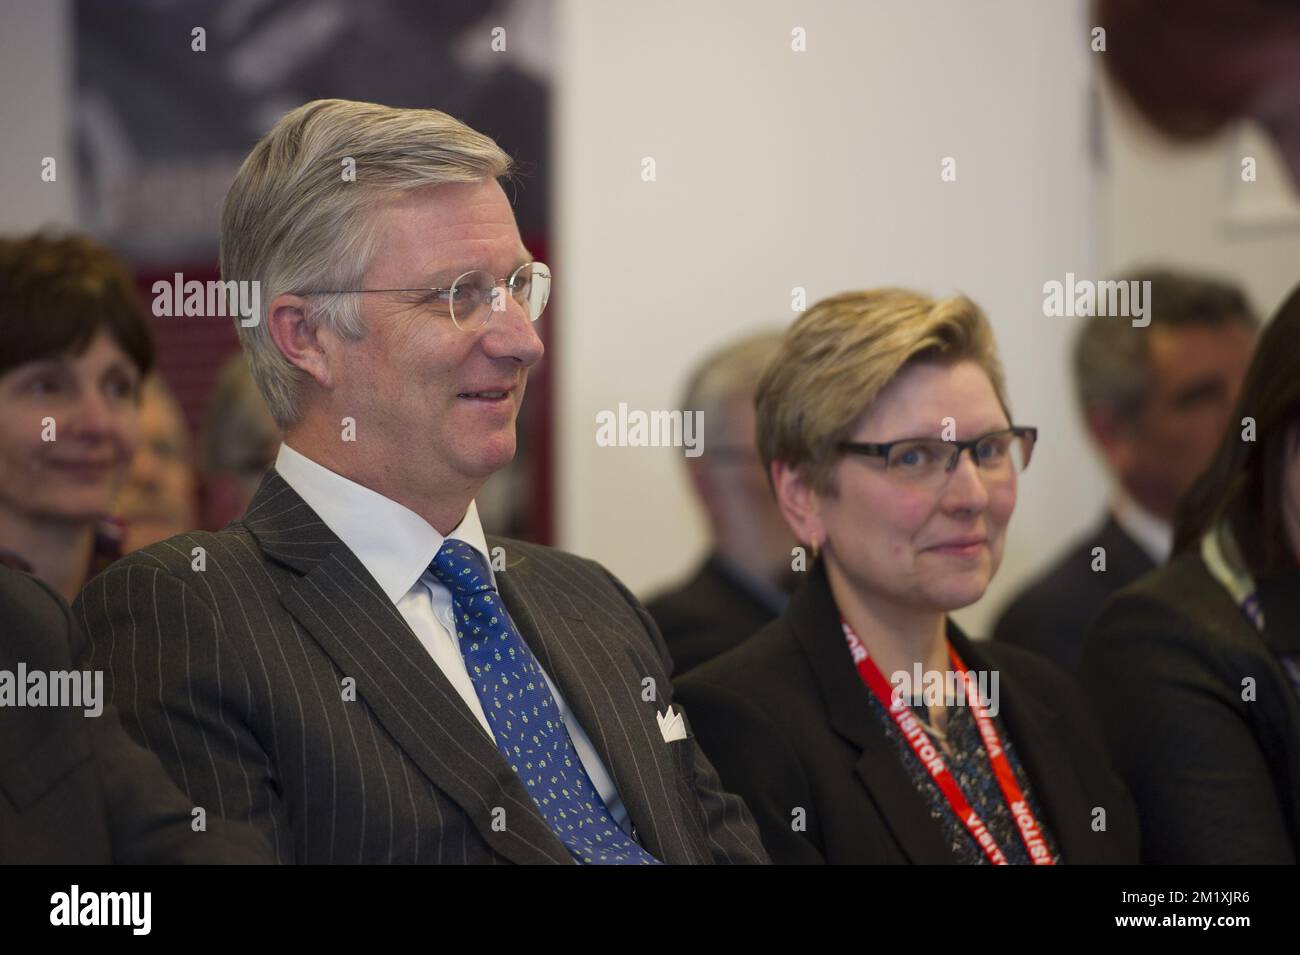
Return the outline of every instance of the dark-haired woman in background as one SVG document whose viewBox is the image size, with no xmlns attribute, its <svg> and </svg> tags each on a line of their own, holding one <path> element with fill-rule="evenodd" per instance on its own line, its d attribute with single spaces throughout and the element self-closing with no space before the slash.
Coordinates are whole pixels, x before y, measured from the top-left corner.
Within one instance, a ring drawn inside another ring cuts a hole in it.
<svg viewBox="0 0 1300 955">
<path fill-rule="evenodd" d="M 1263 333 L 1232 420 L 1211 465 L 1180 504 L 1172 560 L 1111 599 L 1091 627 L 1080 674 L 1139 809 L 1143 861 L 1157 863 L 1296 863 L 1300 855 L 1300 287 L 1295 290 Z"/>
<path fill-rule="evenodd" d="M 138 439 L 140 382 L 153 364 L 154 350 L 147 319 L 129 274 L 112 254 L 84 237 L 37 236 L 0 240 L 0 428 L 0 563 L 32 572 L 70 601 L 89 577 L 115 558 L 118 534 L 108 517 L 126 474 Z"/>
</svg>

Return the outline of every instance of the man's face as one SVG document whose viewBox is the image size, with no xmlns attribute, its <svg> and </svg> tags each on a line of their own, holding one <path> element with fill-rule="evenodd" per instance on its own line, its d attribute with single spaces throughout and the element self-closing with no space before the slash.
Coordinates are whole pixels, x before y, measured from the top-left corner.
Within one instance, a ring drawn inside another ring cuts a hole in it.
<svg viewBox="0 0 1300 955">
<path fill-rule="evenodd" d="M 197 480 L 191 455 L 188 433 L 181 409 L 165 391 L 151 381 L 145 387 L 140 409 L 140 433 L 138 446 L 117 504 L 117 511 L 126 523 L 125 552 L 130 552 L 179 533 L 194 529 L 196 525 Z"/>
<path fill-rule="evenodd" d="M 464 331 L 425 296 L 397 293 L 361 295 L 366 334 L 361 341 L 341 343 L 340 360 L 333 363 L 335 409 L 356 419 L 356 445 L 382 473 L 383 484 L 413 496 L 445 495 L 451 488 L 475 490 L 488 477 L 511 461 L 515 452 L 515 422 L 524 394 L 528 370 L 543 356 L 543 345 L 524 308 L 507 294 L 482 328 Z M 427 188 L 395 198 L 377 212 L 378 246 L 361 288 L 374 289 L 447 288 L 465 271 L 480 268 L 503 280 L 531 257 L 523 246 L 508 199 L 494 180 Z"/>
<path fill-rule="evenodd" d="M 705 452 L 700 458 L 690 459 L 695 486 L 709 515 L 715 538 L 714 546 L 726 552 L 745 551 L 765 568 L 764 576 L 768 581 L 784 586 L 790 573 L 791 553 L 795 541 L 772 496 L 756 445 L 756 418 L 752 395 L 746 394 L 729 398 L 720 409 L 721 420 L 705 421 Z"/>
<path fill-rule="evenodd" d="M 1239 322 L 1229 322 L 1218 325 L 1194 325 L 1178 328 L 1154 326 L 1149 329 L 1148 356 L 1151 383 L 1143 410 L 1127 436 L 1127 464 L 1120 476 L 1139 501 L 1164 519 L 1171 519 L 1178 500 L 1208 464 L 1226 428 L 1253 353 L 1257 334 Z"/>
</svg>

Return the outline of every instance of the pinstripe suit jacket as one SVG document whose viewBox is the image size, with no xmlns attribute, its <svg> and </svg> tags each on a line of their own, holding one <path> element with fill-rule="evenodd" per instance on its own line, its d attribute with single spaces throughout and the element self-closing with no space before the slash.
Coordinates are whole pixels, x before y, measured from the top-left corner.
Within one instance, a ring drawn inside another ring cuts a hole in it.
<svg viewBox="0 0 1300 955">
<path fill-rule="evenodd" d="M 571 859 L 500 752 L 362 564 L 279 475 L 271 470 L 243 518 L 220 532 L 183 534 L 121 559 L 87 585 L 74 605 L 89 638 L 82 665 L 105 669 L 106 695 L 120 708 L 127 729 L 157 754 L 179 786 L 210 813 L 251 824 L 265 835 L 280 862 L 571 863 Z M 767 862 L 752 819 L 740 798 L 722 791 L 717 774 L 694 740 L 665 743 L 655 716 L 671 702 L 670 658 L 651 618 L 620 582 L 594 562 L 534 544 L 489 538 L 489 547 L 504 547 L 506 570 L 496 573 L 501 596 L 521 634 L 559 688 L 610 770 L 640 841 L 657 858 L 667 863 Z"/>
</svg>

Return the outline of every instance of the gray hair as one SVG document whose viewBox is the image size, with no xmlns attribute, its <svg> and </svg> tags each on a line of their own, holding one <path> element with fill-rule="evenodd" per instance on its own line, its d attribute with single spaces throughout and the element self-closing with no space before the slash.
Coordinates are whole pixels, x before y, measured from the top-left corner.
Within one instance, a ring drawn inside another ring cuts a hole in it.
<svg viewBox="0 0 1300 955">
<path fill-rule="evenodd" d="M 1213 325 L 1237 321 L 1249 328 L 1258 328 L 1259 320 L 1243 290 L 1233 283 L 1167 269 L 1141 269 L 1120 277 L 1121 281 L 1150 281 L 1151 326 L 1134 328 L 1130 322 L 1099 315 L 1088 318 L 1080 328 L 1074 344 L 1073 363 L 1076 395 L 1081 411 L 1100 404 L 1112 407 L 1122 419 L 1132 420 L 1142 413 L 1150 373 L 1147 360 L 1147 334 L 1152 326 L 1181 327 L 1194 324 Z"/>
<path fill-rule="evenodd" d="M 357 287 L 372 261 L 377 239 L 370 212 L 385 197 L 426 187 L 509 176 L 512 160 L 491 138 L 434 109 L 402 109 L 337 99 L 312 101 L 284 115 L 246 157 L 225 200 L 221 223 L 221 271 L 223 280 L 259 281 L 261 312 L 250 327 L 235 322 L 252 375 L 279 427 L 287 429 L 299 419 L 299 391 L 306 375 L 281 355 L 268 331 L 266 310 L 277 295 L 322 288 L 345 289 Z M 342 337 L 358 339 L 364 335 L 357 295 L 333 295 L 313 298 L 308 320 L 324 324 Z M 348 159 L 355 163 L 355 181 L 344 176 Z"/>
<path fill-rule="evenodd" d="M 683 399 L 683 409 L 702 411 L 705 422 L 725 420 L 727 404 L 737 398 L 752 398 L 764 370 L 780 350 L 784 332 L 778 330 L 769 330 L 738 338 L 710 353 L 698 364 L 688 380 Z"/>
</svg>

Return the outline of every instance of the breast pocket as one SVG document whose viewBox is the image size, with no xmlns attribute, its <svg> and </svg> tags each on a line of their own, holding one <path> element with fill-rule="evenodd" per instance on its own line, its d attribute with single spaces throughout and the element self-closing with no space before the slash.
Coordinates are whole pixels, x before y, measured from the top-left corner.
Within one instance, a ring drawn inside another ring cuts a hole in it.
<svg viewBox="0 0 1300 955">
<path fill-rule="evenodd" d="M 689 737 L 682 740 L 675 741 L 665 744 L 668 748 L 673 761 L 676 774 L 679 778 L 689 784 L 693 782 L 696 745 L 694 737 Z"/>
</svg>

